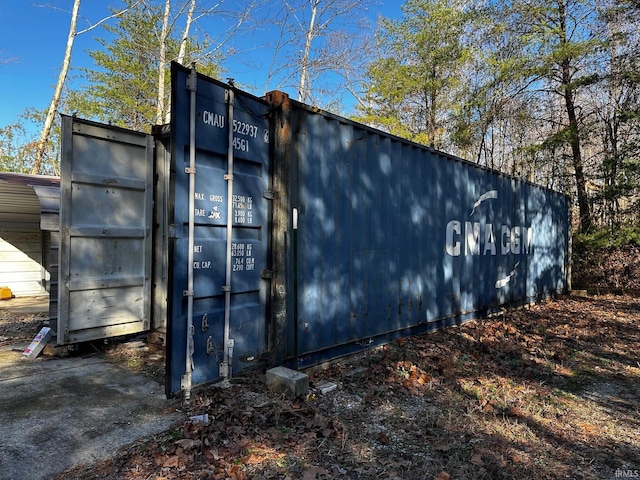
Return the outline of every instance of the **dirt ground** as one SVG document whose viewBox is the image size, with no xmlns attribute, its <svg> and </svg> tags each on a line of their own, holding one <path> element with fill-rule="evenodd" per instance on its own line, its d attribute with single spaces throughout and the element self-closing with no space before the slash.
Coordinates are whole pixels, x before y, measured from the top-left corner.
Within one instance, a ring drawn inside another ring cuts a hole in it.
<svg viewBox="0 0 640 480">
<path fill-rule="evenodd" d="M 19 344 L 27 341 L 25 348 L 43 326 L 48 326 L 48 296 L 21 297 L 0 300 L 0 345 L 7 344 Z"/>
<path fill-rule="evenodd" d="M 292 398 L 267 391 L 262 373 L 234 379 L 231 388 L 210 387 L 194 394 L 189 404 L 182 405 L 185 421 L 179 427 L 129 446 L 104 463 L 82 467 L 57 475 L 54 480 L 123 479 L 129 480 L 210 479 L 440 479 L 609 479 L 640 476 L 640 300 L 630 296 L 603 296 L 587 298 L 567 297 L 422 336 L 409 337 L 310 374 L 311 392 L 306 398 Z M 116 344 L 103 353 L 114 361 L 153 376 L 161 375 L 161 359 L 145 344 L 133 348 Z M 194 415 L 206 415 L 206 422 L 188 420 Z M 323 382 L 332 382 L 337 388 L 327 392 Z M 0 339 L 8 332 L 0 323 Z"/>
</svg>

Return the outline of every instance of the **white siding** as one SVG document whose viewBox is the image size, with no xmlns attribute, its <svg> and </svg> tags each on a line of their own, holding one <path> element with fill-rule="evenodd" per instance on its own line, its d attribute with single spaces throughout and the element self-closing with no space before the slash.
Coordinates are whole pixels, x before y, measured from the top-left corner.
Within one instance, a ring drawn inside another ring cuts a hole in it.
<svg viewBox="0 0 640 480">
<path fill-rule="evenodd" d="M 25 185 L 18 185 L 1 183 L 0 188 L 0 286 L 8 286 L 16 296 L 40 294 L 45 292 L 44 284 L 49 274 L 43 269 L 42 239 L 40 229 L 40 205 L 37 197 L 32 187 Z"/>
</svg>

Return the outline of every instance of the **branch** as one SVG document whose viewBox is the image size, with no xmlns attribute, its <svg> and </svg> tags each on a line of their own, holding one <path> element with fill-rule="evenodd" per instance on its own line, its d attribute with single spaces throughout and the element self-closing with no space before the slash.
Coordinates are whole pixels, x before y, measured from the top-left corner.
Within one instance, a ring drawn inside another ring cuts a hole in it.
<svg viewBox="0 0 640 480">
<path fill-rule="evenodd" d="M 138 5 L 144 1 L 142 0 L 137 0 L 134 4 L 127 8 L 117 12 L 100 20 L 96 23 L 91 25 L 83 30 L 76 32 L 75 35 L 76 36 L 86 33 L 96 28 L 102 24 L 110 20 L 121 16 Z M 90 23 L 84 16 L 83 19 Z"/>
</svg>

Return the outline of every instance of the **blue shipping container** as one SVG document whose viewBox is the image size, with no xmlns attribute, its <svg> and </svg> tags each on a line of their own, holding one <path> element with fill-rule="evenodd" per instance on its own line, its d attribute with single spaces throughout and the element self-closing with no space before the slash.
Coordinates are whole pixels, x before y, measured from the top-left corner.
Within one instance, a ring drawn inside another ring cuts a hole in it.
<svg viewBox="0 0 640 480">
<path fill-rule="evenodd" d="M 170 395 L 226 376 L 228 368 L 236 372 L 253 367 L 266 352 L 266 311 L 269 281 L 262 276 L 268 260 L 268 227 L 270 206 L 265 195 L 270 183 L 268 106 L 266 102 L 174 64 L 172 74 L 171 170 L 169 181 L 167 216 L 171 234 L 169 249 L 166 392 Z"/>
<path fill-rule="evenodd" d="M 569 260 L 568 197 L 292 101 L 282 92 L 270 92 L 263 100 L 174 64 L 172 73 L 171 169 L 168 191 L 169 254 L 167 394 L 172 395 L 192 385 L 210 382 L 259 365 L 285 364 L 299 368 L 311 366 L 399 338 L 475 318 L 506 306 L 530 302 L 566 290 Z"/>
<path fill-rule="evenodd" d="M 481 316 L 503 306 L 526 303 L 567 289 L 569 201 L 565 196 L 341 118 L 306 107 L 275 91 L 267 96 L 276 111 L 274 155 L 276 165 L 287 163 L 280 171 L 293 218 L 281 234 L 290 236 L 289 243 L 273 242 L 280 249 L 286 276 L 287 301 L 274 310 L 286 319 L 286 360 L 298 367 L 306 367 L 397 338 Z"/>
</svg>

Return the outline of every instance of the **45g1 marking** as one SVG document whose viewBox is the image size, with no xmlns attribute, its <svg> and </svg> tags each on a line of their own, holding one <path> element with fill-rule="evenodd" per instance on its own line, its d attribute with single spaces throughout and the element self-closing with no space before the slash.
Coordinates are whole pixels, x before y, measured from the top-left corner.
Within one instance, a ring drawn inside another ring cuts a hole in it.
<svg viewBox="0 0 640 480">
<path fill-rule="evenodd" d="M 234 149 L 244 152 L 249 152 L 249 143 L 247 139 L 234 137 L 233 140 L 233 145 Z"/>
</svg>

